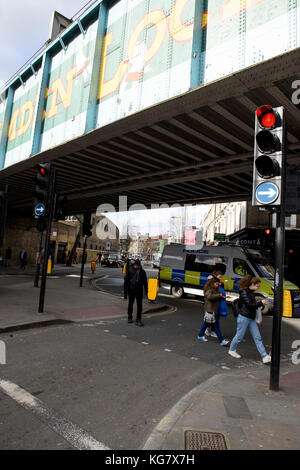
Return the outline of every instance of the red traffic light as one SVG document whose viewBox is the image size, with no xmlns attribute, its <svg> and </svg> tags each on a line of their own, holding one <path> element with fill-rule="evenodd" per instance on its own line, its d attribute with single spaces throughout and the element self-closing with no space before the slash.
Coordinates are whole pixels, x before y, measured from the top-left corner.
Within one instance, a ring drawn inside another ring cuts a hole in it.
<svg viewBox="0 0 300 470">
<path fill-rule="evenodd" d="M 49 174 L 50 168 L 50 164 L 46 163 L 48 164 L 37 164 L 35 168 L 37 172 L 38 173 L 43 176 L 45 176 Z"/>
<path fill-rule="evenodd" d="M 262 105 L 264 106 L 259 107 L 256 112 L 257 118 L 261 127 L 266 129 L 270 129 L 275 127 L 280 122 L 278 122 L 280 118 L 278 114 L 271 106 L 267 105 Z"/>
</svg>

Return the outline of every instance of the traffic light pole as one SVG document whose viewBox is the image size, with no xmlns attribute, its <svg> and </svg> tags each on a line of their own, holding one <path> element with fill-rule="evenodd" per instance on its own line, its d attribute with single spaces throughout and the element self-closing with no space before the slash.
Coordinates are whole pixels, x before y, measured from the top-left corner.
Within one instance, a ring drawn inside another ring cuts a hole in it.
<svg viewBox="0 0 300 470">
<path fill-rule="evenodd" d="M 284 259 L 285 247 L 285 216 L 286 194 L 286 137 L 287 133 L 286 126 L 286 122 L 284 119 L 283 128 L 283 144 L 282 158 L 281 203 L 279 210 L 276 215 L 276 228 L 275 251 L 275 269 L 274 292 L 274 310 L 273 317 L 272 340 L 270 383 L 270 390 L 279 391 L 280 358 L 281 340 L 281 323 L 283 304 Z"/>
<path fill-rule="evenodd" d="M 35 275 L 34 280 L 34 287 L 38 288 L 39 286 L 40 267 L 41 265 L 41 255 L 43 239 L 44 232 L 42 230 L 40 233 L 39 247 L 38 252 L 38 259 L 37 259 Z"/>
<path fill-rule="evenodd" d="M 47 205 L 48 209 L 47 224 L 46 232 L 45 247 L 43 265 L 41 284 L 40 293 L 38 313 L 43 313 L 44 309 L 44 304 L 46 284 L 47 272 L 47 266 L 49 254 L 50 237 L 52 220 L 54 211 L 55 184 L 56 176 L 56 172 L 55 168 L 51 164 L 50 175 L 50 184 L 48 201 Z"/>
<path fill-rule="evenodd" d="M 81 268 L 80 283 L 80 287 L 84 286 L 83 285 L 84 266 L 85 263 L 86 251 L 87 237 L 85 234 L 84 238 L 83 255 L 82 253 Z"/>
</svg>

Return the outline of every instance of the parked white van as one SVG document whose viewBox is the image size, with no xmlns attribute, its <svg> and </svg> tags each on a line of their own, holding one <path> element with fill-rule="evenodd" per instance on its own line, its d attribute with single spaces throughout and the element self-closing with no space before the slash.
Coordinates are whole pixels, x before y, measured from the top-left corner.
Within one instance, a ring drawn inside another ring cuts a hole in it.
<svg viewBox="0 0 300 470">
<path fill-rule="evenodd" d="M 261 279 L 261 283 L 260 290 L 255 294 L 268 299 L 268 307 L 265 308 L 264 313 L 268 313 L 273 307 L 274 293 L 273 294 L 274 276 L 274 267 L 268 254 L 260 250 L 227 245 L 211 246 L 204 246 L 200 249 L 187 249 L 185 245 L 177 244 L 173 244 L 165 246 L 162 256 L 159 271 L 159 276 L 160 286 L 170 286 L 171 292 L 174 297 L 180 298 L 185 294 L 203 295 L 203 287 L 213 271 L 221 271 L 224 282 L 224 287 L 227 293 L 229 302 L 238 297 L 238 281 L 247 274 L 250 274 Z M 292 313 L 286 316 L 292 316 L 293 312 L 296 308 L 300 308 L 300 290 L 296 285 L 288 281 L 284 281 L 284 290 L 290 292 Z"/>
</svg>

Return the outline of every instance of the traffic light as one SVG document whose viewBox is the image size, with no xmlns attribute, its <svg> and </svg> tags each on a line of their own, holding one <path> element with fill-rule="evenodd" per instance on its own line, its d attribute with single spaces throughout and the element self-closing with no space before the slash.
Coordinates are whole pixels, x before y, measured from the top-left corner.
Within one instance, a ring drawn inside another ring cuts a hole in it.
<svg viewBox="0 0 300 470">
<path fill-rule="evenodd" d="M 0 250 L 1 250 L 3 242 L 3 238 L 5 225 L 7 212 L 8 194 L 8 187 L 7 185 L 4 191 L 0 191 Z"/>
<path fill-rule="evenodd" d="M 88 212 L 84 214 L 84 219 L 83 224 L 82 235 L 88 237 L 90 237 L 92 234 L 92 224 L 90 223 L 90 219 L 91 215 L 90 212 Z"/>
<path fill-rule="evenodd" d="M 67 204 L 68 200 L 66 196 L 61 195 L 57 194 L 55 197 L 55 203 L 54 216 L 54 220 L 65 220 L 66 216 Z"/>
<path fill-rule="evenodd" d="M 254 156 L 253 187 L 253 192 L 252 205 L 257 206 L 275 206 L 281 204 L 282 179 L 283 171 L 282 165 L 285 148 L 284 120 L 283 111 L 283 107 L 274 108 L 268 105 L 263 105 L 256 110 L 255 119 L 255 133 Z"/>
<path fill-rule="evenodd" d="M 36 229 L 37 227 L 38 232 L 43 232 L 45 231 L 47 227 L 47 223 L 45 219 L 46 218 L 40 217 L 37 220 L 37 224 Z"/>
<path fill-rule="evenodd" d="M 294 165 L 287 165 L 286 172 L 286 203 L 285 212 L 286 216 L 300 213 L 300 168 Z"/>
<path fill-rule="evenodd" d="M 0 222 L 1 226 L 2 226 L 5 220 L 7 208 L 7 192 L 6 190 L 4 191 L 0 191 Z"/>
<path fill-rule="evenodd" d="M 37 164 L 36 169 L 37 173 L 35 177 L 35 189 L 34 193 L 35 197 L 34 208 L 34 215 L 40 217 L 47 215 L 47 210 L 49 202 L 50 183 L 51 173 L 51 164 Z"/>
</svg>

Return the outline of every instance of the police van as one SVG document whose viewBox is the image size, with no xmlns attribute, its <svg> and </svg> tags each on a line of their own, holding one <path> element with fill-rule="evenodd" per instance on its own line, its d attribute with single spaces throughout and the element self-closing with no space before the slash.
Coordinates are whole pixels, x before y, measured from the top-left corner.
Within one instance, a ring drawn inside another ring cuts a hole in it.
<svg viewBox="0 0 300 470">
<path fill-rule="evenodd" d="M 203 288 L 209 277 L 213 271 L 221 271 L 227 296 L 227 301 L 231 302 L 238 297 L 238 281 L 247 274 L 260 278 L 261 282 L 260 289 L 256 292 L 257 296 L 269 299 L 263 313 L 270 313 L 273 307 L 274 293 L 274 269 L 273 262 L 268 253 L 261 250 L 228 245 L 210 246 L 204 246 L 200 249 L 188 249 L 185 245 L 175 244 L 165 246 L 161 259 L 159 271 L 159 277 L 160 287 L 169 286 L 172 294 L 175 298 L 180 298 L 185 294 L 203 295 Z M 300 290 L 294 283 L 284 280 L 284 292 L 289 298 L 288 307 L 289 312 L 286 316 L 294 316 L 295 311 L 300 309 Z"/>
</svg>

